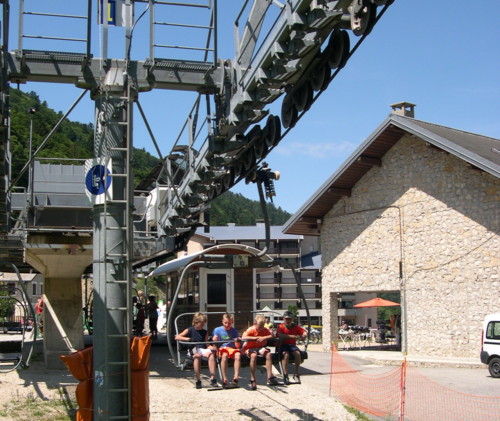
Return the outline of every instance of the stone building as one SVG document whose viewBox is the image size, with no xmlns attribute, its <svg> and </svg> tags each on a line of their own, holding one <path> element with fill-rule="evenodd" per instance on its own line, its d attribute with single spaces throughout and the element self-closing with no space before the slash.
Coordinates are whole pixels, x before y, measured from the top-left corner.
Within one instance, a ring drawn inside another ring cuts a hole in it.
<svg viewBox="0 0 500 421">
<path fill-rule="evenodd" d="M 413 103 L 393 104 L 394 110 L 346 161 L 315 193 L 284 226 L 284 232 L 291 234 L 316 235 L 321 237 L 324 340 L 325 345 L 337 340 L 338 294 L 348 292 L 399 292 L 401 298 L 403 349 L 410 355 L 426 355 L 479 358 L 482 321 L 485 315 L 500 310 L 500 140 L 420 121 L 413 118 Z"/>
</svg>

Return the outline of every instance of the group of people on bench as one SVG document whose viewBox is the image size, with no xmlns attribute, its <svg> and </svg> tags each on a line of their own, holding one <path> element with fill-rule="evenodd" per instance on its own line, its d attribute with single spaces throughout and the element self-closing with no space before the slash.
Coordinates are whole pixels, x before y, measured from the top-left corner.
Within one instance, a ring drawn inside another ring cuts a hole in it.
<svg viewBox="0 0 500 421">
<path fill-rule="evenodd" d="M 278 380 L 272 373 L 272 357 L 271 350 L 266 346 L 269 340 L 276 338 L 280 340 L 279 357 L 282 361 L 283 381 L 285 385 L 291 384 L 288 373 L 288 363 L 293 356 L 295 364 L 294 383 L 300 383 L 300 366 L 302 359 L 300 350 L 296 345 L 297 339 L 305 339 L 307 331 L 293 321 L 293 314 L 289 311 L 285 311 L 283 318 L 284 322 L 277 327 L 276 336 L 265 325 L 266 321 L 264 315 L 257 315 L 254 320 L 254 324 L 250 327 L 240 336 L 238 330 L 233 326 L 234 320 L 232 315 L 228 313 L 222 315 L 222 325 L 214 329 L 212 336 L 213 345 L 208 343 L 208 332 L 204 327 L 207 321 L 207 316 L 203 313 L 197 313 L 193 316 L 192 325 L 174 337 L 179 341 L 189 341 L 197 343 L 191 351 L 196 379 L 196 388 L 201 390 L 202 386 L 200 375 L 202 359 L 207 359 L 210 376 L 210 386 L 215 387 L 219 386 L 215 377 L 216 365 L 216 356 L 220 357 L 220 364 L 222 376 L 222 388 L 238 387 L 239 375 L 242 355 L 248 356 L 250 363 L 250 385 L 252 390 L 257 390 L 256 375 L 257 356 L 264 356 L 267 375 L 267 385 L 272 386 L 280 384 Z M 234 376 L 230 383 L 227 375 L 229 359 L 234 360 Z"/>
</svg>

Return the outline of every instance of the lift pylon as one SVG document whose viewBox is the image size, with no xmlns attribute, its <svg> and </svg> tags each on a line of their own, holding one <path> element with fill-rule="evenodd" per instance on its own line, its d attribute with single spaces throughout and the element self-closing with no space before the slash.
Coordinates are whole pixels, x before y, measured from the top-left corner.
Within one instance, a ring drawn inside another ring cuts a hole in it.
<svg viewBox="0 0 500 421">
<path fill-rule="evenodd" d="M 217 52 L 217 0 L 173 2 L 156 0 L 99 0 L 59 1 L 57 10 L 46 10 L 46 2 L 19 0 L 18 48 L 12 51 L 8 49 L 9 0 L 2 0 L 4 27 L 1 51 L 0 100 L 2 116 L 7 116 L 9 83 L 44 82 L 68 83 L 91 91 L 96 107 L 95 158 L 101 160 L 102 176 L 94 180 L 104 186 L 103 199 L 94 205 L 94 326 L 95 366 L 97 385 L 94 396 L 96 419 L 130 419 L 130 385 L 128 347 L 131 316 L 133 175 L 131 169 L 133 143 L 132 109 L 140 94 L 155 89 L 193 91 L 199 95 L 185 125 L 184 134 L 179 136 L 164 160 L 163 167 L 154 183 L 158 191 L 156 203 L 150 203 L 160 211 L 154 229 L 158 236 L 171 240 L 167 246 L 171 252 L 182 248 L 197 227 L 204 224 L 204 213 L 210 201 L 242 180 L 253 181 L 258 165 L 284 137 L 281 128 L 291 129 L 347 61 L 392 1 L 388 0 L 263 0 L 245 1 L 234 24 L 235 52 L 233 59 L 220 59 Z M 25 19 L 62 19 L 83 23 L 71 26 L 81 34 L 45 35 L 26 31 L 47 29 L 47 24 L 25 24 Z M 135 61 L 131 57 L 133 33 L 140 18 L 149 16 L 149 44 L 140 51 L 147 51 L 147 56 Z M 175 34 L 159 35 L 164 28 L 179 30 L 188 28 L 206 32 L 205 41 L 199 46 L 177 44 Z M 207 24 L 171 21 L 161 17 L 161 11 L 177 7 L 184 16 L 194 17 L 193 9 L 207 10 Z M 123 58 L 112 57 L 110 27 L 119 21 L 126 28 Z M 0 130 L 4 164 L 10 163 L 8 119 L 3 118 Z M 98 57 L 93 55 L 94 22 L 98 22 L 101 41 Z M 283 96 L 280 116 L 270 115 L 267 106 Z M 178 58 L 161 58 L 165 51 L 183 52 Z M 35 40 L 47 47 L 28 48 L 27 44 Z M 76 45 L 59 49 L 48 47 L 53 41 L 57 45 Z M 350 33 L 359 40 L 351 50 Z M 207 107 L 204 116 L 200 110 L 204 101 Z M 0 208 L 2 222 L 9 206 L 4 211 Z M 108 15 L 120 9 L 121 15 Z"/>
</svg>

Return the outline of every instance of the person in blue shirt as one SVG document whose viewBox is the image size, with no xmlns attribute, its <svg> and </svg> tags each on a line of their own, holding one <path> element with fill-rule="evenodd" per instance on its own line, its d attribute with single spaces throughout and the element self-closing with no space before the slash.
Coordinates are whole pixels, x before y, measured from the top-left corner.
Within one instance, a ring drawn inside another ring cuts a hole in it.
<svg viewBox="0 0 500 421">
<path fill-rule="evenodd" d="M 238 387 L 239 373 L 241 362 L 240 339 L 238 330 L 233 327 L 234 320 L 232 315 L 226 312 L 222 317 L 222 325 L 214 329 L 213 334 L 213 341 L 228 341 L 219 345 L 218 353 L 221 360 L 221 369 L 223 380 L 223 388 L 229 387 L 229 382 L 227 376 L 227 372 L 229 359 L 234 359 L 234 375 L 231 384 L 234 387 Z"/>
</svg>

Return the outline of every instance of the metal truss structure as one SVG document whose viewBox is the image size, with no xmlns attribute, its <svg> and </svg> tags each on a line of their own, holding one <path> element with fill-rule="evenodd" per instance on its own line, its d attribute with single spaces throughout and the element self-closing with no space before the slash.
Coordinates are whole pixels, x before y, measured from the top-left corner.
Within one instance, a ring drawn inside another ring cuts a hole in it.
<svg viewBox="0 0 500 421">
<path fill-rule="evenodd" d="M 2 40 L 0 62 L 0 139 L 1 149 L 0 225 L 5 236 L 10 230 L 9 218 L 12 189 L 9 119 L 9 87 L 11 83 L 52 82 L 71 84 L 89 92 L 96 105 L 94 156 L 111 172 L 101 180 L 106 190 L 112 182 L 112 193 L 94 206 L 94 301 L 94 320 L 103 320 L 102 324 L 94 324 L 94 366 L 102 369 L 104 378 L 112 379 L 102 393 L 94 392 L 95 418 L 130 419 L 130 389 L 129 356 L 132 262 L 134 188 L 132 184 L 133 108 L 138 109 L 158 150 L 158 145 L 139 101 L 141 93 L 159 89 L 196 92 L 198 96 L 174 144 L 159 165 L 142 185 L 152 198 L 149 205 L 156 216 L 149 227 L 158 237 L 167 239 L 165 246 L 172 252 L 183 248 L 198 226 L 205 224 L 204 215 L 212 200 L 239 182 L 269 181 L 273 177 L 263 161 L 327 87 L 394 0 L 241 0 L 242 7 L 234 22 L 234 58 L 220 58 L 218 54 L 218 29 L 224 22 L 219 22 L 217 0 L 175 2 L 155 0 L 95 0 L 51 1 L 58 9 L 48 10 L 35 0 L 19 0 L 17 49 L 9 49 L 10 4 L 8 0 L 0 0 L 3 11 Z M 137 21 L 148 18 L 149 42 L 142 60 L 131 59 Z M 75 34 L 45 35 L 36 32 L 46 28 L 45 19 L 75 21 Z M 113 25 L 124 26 L 124 59 L 111 57 L 112 38 L 108 28 Z M 179 45 L 174 32 L 165 31 L 190 30 L 204 32 L 204 37 L 193 37 L 200 45 Z M 56 50 L 49 48 L 24 48 L 32 39 L 45 46 L 53 42 L 68 47 Z M 188 21 L 170 23 L 167 19 L 174 8 Z M 281 98 L 281 116 L 271 115 L 268 106 Z M 96 24 L 99 30 L 100 57 L 94 57 L 94 36 Z M 164 51 L 183 51 L 181 58 L 160 58 Z M 271 198 L 274 193 L 271 181 L 265 193 Z M 192 59 L 196 53 L 203 57 L 199 60 Z"/>
</svg>

